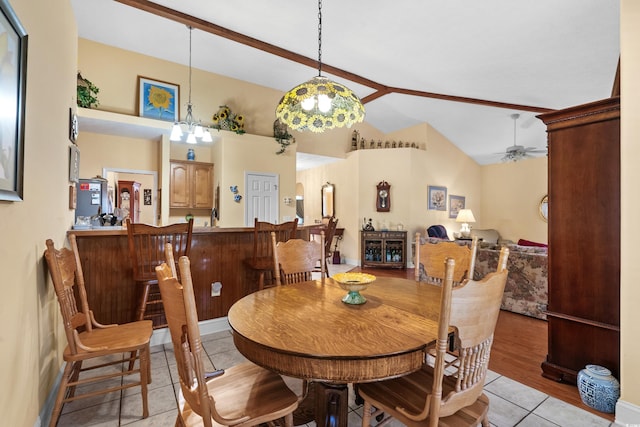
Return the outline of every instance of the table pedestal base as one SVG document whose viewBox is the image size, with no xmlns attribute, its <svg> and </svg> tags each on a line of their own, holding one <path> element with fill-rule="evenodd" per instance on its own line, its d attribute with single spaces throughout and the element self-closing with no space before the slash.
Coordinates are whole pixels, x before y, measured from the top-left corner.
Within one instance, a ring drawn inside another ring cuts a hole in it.
<svg viewBox="0 0 640 427">
<path fill-rule="evenodd" d="M 335 427 L 347 427 L 348 409 L 348 386 L 345 384 L 335 384 L 319 382 L 310 382 L 307 394 L 294 413 L 294 425 L 303 425 L 315 420 L 316 426 Z"/>
<path fill-rule="evenodd" d="M 334 427 L 347 427 L 348 409 L 348 385 L 346 384 L 315 383 L 315 391 L 316 413 L 315 420 L 317 426 Z"/>
</svg>

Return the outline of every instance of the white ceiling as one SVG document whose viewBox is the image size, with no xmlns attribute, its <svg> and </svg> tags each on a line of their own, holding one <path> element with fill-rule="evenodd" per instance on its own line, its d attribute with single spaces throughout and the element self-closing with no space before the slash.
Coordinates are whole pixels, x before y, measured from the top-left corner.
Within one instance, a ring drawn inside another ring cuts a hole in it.
<svg viewBox="0 0 640 427">
<path fill-rule="evenodd" d="M 394 0 L 324 0 L 322 8 L 322 62 L 387 86 L 476 99 L 551 109 L 559 109 L 605 98 L 611 95 L 619 54 L 619 0 Z M 513 113 L 520 113 L 516 134 L 517 144 L 542 149 L 546 146 L 545 128 L 534 112 L 391 93 L 366 103 L 366 122 L 385 133 L 427 122 L 480 164 L 499 163 L 503 151 L 514 142 Z M 318 6 L 316 1 L 286 0 L 223 2 L 207 0 L 157 0 L 156 3 L 313 59 L 318 57 Z M 72 0 L 78 26 L 79 37 L 188 65 L 188 32 L 184 25 L 111 0 Z M 317 70 L 205 32 L 193 30 L 193 67 L 284 91 L 316 75 Z M 347 85 L 362 98 L 373 93 L 374 89 L 323 73 Z"/>
</svg>

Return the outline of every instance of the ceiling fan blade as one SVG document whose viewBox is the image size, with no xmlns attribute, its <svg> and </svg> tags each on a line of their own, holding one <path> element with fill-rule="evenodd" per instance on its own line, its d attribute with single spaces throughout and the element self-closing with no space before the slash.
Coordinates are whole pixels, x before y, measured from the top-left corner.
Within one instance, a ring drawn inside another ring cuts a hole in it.
<svg viewBox="0 0 640 427">
<path fill-rule="evenodd" d="M 546 153 L 547 151 L 546 149 L 542 149 L 537 147 L 527 147 L 523 149 L 525 150 L 523 151 L 530 153 Z"/>
</svg>

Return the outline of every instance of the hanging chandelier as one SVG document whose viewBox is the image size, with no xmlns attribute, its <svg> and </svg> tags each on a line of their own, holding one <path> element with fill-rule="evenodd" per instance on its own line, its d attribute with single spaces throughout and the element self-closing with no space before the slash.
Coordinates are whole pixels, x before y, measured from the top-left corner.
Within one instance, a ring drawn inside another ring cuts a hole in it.
<svg viewBox="0 0 640 427">
<path fill-rule="evenodd" d="M 192 55 L 192 27 L 188 25 L 189 31 L 189 91 L 186 116 L 184 121 L 178 121 L 173 124 L 170 139 L 172 141 L 181 141 L 185 132 L 187 133 L 187 137 L 186 142 L 189 144 L 197 144 L 198 140 L 205 142 L 212 142 L 213 140 L 208 127 L 203 127 L 200 121 L 195 122 L 193 118 L 191 97 L 192 67 L 191 63 Z"/>
<path fill-rule="evenodd" d="M 321 59 L 322 33 L 322 1 L 318 0 L 318 7 L 318 76 L 293 88 L 283 96 L 276 109 L 276 117 L 291 129 L 301 131 L 308 130 L 318 133 L 338 127 L 350 127 L 355 123 L 362 122 L 365 114 L 364 107 L 358 97 L 348 88 L 321 75 L 322 63 Z"/>
</svg>

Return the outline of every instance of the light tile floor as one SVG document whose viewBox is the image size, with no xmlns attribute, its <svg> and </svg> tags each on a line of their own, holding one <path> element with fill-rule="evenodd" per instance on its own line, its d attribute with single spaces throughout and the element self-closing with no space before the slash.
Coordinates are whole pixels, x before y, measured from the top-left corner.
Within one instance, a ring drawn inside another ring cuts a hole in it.
<svg viewBox="0 0 640 427">
<path fill-rule="evenodd" d="M 171 344 L 153 346 L 151 355 L 152 373 L 152 382 L 149 386 L 149 418 L 141 419 L 142 408 L 139 388 L 135 388 L 67 403 L 64 407 L 58 425 L 62 427 L 73 426 L 128 426 L 135 427 L 152 426 L 156 427 L 173 426 L 177 415 L 176 402 L 177 372 Z M 491 425 L 497 427 L 545 427 L 549 426 L 574 427 L 607 427 L 613 425 L 609 421 L 547 395 L 503 376 L 490 372 L 487 378 L 485 389 L 490 398 L 490 410 L 489 417 Z M 217 368 L 223 369 L 246 360 L 235 348 L 230 332 L 226 331 L 203 336 L 203 346 L 207 355 L 205 362 L 207 370 Z M 361 425 L 362 406 L 355 404 L 353 396 L 351 396 L 348 422 L 349 426 L 357 426 Z M 298 392 L 300 380 L 286 379 L 294 391 Z M 390 426 L 400 426 L 403 424 L 393 421 Z M 316 426 L 313 422 L 310 427 Z"/>
</svg>

